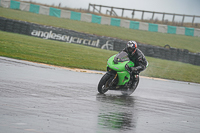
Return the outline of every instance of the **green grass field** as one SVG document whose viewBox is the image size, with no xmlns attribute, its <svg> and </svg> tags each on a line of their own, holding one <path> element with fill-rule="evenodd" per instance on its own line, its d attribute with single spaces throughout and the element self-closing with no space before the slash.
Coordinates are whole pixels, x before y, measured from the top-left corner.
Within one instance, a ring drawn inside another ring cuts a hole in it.
<svg viewBox="0 0 200 133">
<path fill-rule="evenodd" d="M 151 32 L 138 30 L 128 29 L 120 27 L 110 26 L 91 23 L 79 21 L 76 21 L 68 19 L 58 18 L 50 16 L 42 15 L 23 11 L 4 8 L 0 7 L 0 16 L 12 19 L 25 21 L 40 24 L 58 27 L 69 29 L 77 31 L 82 32 L 99 35 L 113 37 L 122 39 L 127 40 L 134 40 L 138 42 L 162 47 L 168 44 L 172 47 L 177 48 L 183 49 L 187 49 L 192 52 L 196 52 L 194 53 L 200 52 L 200 37 L 195 37 L 180 35 L 166 34 L 155 32 Z"/>
<path fill-rule="evenodd" d="M 18 59 L 26 60 L 54 65 L 67 67 L 88 69 L 97 70 L 106 70 L 106 63 L 108 58 L 112 55 L 118 52 L 104 50 L 81 45 L 42 39 L 33 37 L 0 31 L 0 56 L 4 56 L 13 58 Z M 163 46 L 168 44 L 172 47 L 191 50 L 189 51 L 194 52 L 200 52 L 200 38 L 180 35 L 176 35 L 159 33 L 144 31 L 129 29 L 118 27 L 97 24 L 84 22 L 65 19 L 42 15 L 16 10 L 8 9 L 0 7 L 0 16 L 12 19 L 26 21 L 46 25 L 64 28 L 87 33 L 93 34 L 113 37 L 122 39 L 127 40 L 135 40 L 142 43 L 149 44 L 157 46 Z M 198 66 L 178 62 L 165 60 L 147 57 L 149 63 L 149 67 L 145 71 L 140 74 L 144 76 L 154 77 L 177 80 L 200 83 L 200 75 L 199 77 L 200 67 Z"/>
<path fill-rule="evenodd" d="M 0 31 L 0 56 L 10 57 L 12 58 L 31 61 L 60 66 L 76 68 L 90 69 L 95 70 L 99 70 L 106 71 L 106 63 L 108 58 L 112 55 L 118 52 L 105 50 L 97 48 L 90 47 L 82 45 L 68 43 L 38 38 L 35 37 L 11 33 Z M 199 74 L 200 70 L 199 66 L 192 65 L 184 63 L 165 60 L 158 59 L 149 57 L 147 57 L 149 64 L 148 68 L 143 72 L 142 71 L 141 75 L 151 77 L 156 77 L 160 78 L 178 80 L 190 82 L 200 83 L 200 76 Z"/>
</svg>

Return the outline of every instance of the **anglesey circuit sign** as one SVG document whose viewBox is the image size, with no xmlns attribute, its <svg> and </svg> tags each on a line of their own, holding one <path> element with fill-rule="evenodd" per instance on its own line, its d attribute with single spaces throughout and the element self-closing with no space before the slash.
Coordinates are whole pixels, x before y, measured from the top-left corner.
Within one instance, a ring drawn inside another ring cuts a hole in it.
<svg viewBox="0 0 200 133">
<path fill-rule="evenodd" d="M 85 39 L 77 37 L 76 37 L 65 35 L 53 33 L 52 31 L 47 32 L 43 31 L 33 30 L 31 33 L 32 36 L 40 37 L 44 39 L 50 39 L 62 41 L 70 43 L 74 43 L 87 45 L 89 46 L 100 47 L 99 45 L 100 41 L 99 39 L 95 40 Z"/>
<path fill-rule="evenodd" d="M 106 41 L 106 43 L 102 45 L 102 43 L 100 46 L 100 39 L 93 40 L 89 39 L 81 38 L 68 35 L 66 35 L 54 33 L 52 31 L 46 32 L 48 31 L 35 30 L 34 29 L 31 33 L 32 36 L 39 37 L 45 39 L 49 39 L 61 41 L 70 43 L 83 44 L 89 46 L 97 47 L 102 49 L 113 50 L 113 46 L 112 41 Z"/>
</svg>

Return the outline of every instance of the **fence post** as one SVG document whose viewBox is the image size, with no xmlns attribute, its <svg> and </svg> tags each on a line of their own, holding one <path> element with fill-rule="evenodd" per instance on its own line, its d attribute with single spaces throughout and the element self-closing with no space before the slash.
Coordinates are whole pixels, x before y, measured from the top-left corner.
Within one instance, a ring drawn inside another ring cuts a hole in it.
<svg viewBox="0 0 200 133">
<path fill-rule="evenodd" d="M 195 15 L 193 16 L 192 25 L 193 25 L 195 19 Z"/>
<path fill-rule="evenodd" d="M 124 7 L 122 10 L 122 16 L 120 17 L 123 17 L 124 11 Z"/>
<path fill-rule="evenodd" d="M 174 13 L 172 21 L 174 24 L 175 15 Z"/>
<path fill-rule="evenodd" d="M 142 12 L 142 18 L 141 18 L 143 21 L 144 11 L 142 11 Z"/>
<path fill-rule="evenodd" d="M 164 22 L 165 13 L 163 13 L 162 23 L 163 22 Z"/>
<path fill-rule="evenodd" d="M 152 15 L 152 21 L 154 17 L 154 11 Z"/>
<path fill-rule="evenodd" d="M 133 8 L 132 16 L 132 20 L 134 18 L 134 14 L 135 10 Z"/>
<path fill-rule="evenodd" d="M 100 6 L 99 13 L 101 13 L 101 4 Z"/>
<path fill-rule="evenodd" d="M 182 23 L 182 27 L 183 26 L 185 15 L 183 15 Z"/>
<path fill-rule="evenodd" d="M 113 8 L 114 7 L 111 7 L 110 16 L 112 16 Z"/>
<path fill-rule="evenodd" d="M 90 11 L 90 4 L 89 2 L 88 11 Z"/>
<path fill-rule="evenodd" d="M 93 6 L 93 12 L 95 12 L 95 3 Z"/>
</svg>

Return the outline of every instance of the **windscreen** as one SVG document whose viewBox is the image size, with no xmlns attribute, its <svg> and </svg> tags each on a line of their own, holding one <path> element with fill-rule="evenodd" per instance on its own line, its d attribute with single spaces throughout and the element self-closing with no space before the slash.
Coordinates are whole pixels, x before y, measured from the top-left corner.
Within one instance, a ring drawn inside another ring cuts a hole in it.
<svg viewBox="0 0 200 133">
<path fill-rule="evenodd" d="M 119 53 L 115 56 L 114 61 L 114 63 L 116 63 L 120 62 L 129 61 L 128 54 L 125 52 L 123 51 Z"/>
</svg>

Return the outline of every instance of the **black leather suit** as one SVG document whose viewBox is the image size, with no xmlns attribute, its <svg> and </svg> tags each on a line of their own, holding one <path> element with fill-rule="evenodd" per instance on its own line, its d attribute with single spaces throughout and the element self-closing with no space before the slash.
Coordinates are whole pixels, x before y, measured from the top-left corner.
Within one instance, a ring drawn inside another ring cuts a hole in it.
<svg viewBox="0 0 200 133">
<path fill-rule="evenodd" d="M 134 54 L 133 55 L 128 53 L 127 51 L 125 50 L 127 49 L 123 49 L 123 51 L 127 53 L 129 54 L 128 55 L 129 59 L 133 62 L 134 62 L 135 66 L 130 68 L 132 69 L 132 71 L 134 75 L 138 75 L 141 71 L 145 70 L 147 66 L 147 62 L 148 63 L 143 53 L 141 52 L 143 51 L 141 51 L 137 48 Z"/>
</svg>

